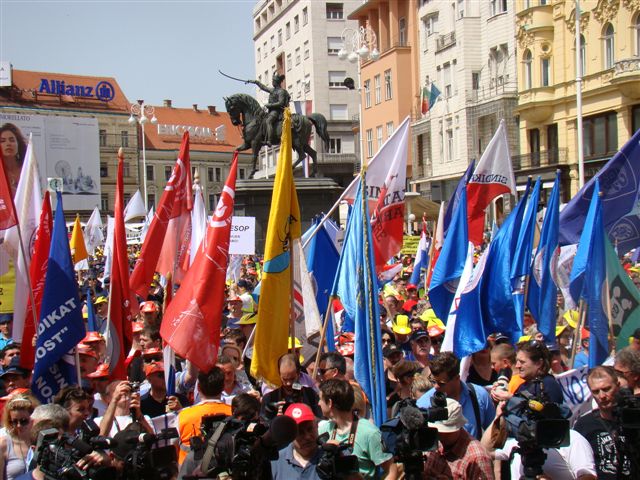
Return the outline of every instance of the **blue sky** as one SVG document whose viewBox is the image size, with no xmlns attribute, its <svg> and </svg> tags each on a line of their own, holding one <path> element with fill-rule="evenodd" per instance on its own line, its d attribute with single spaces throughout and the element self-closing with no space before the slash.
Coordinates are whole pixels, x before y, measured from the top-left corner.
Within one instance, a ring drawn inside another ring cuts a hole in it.
<svg viewBox="0 0 640 480">
<path fill-rule="evenodd" d="M 249 86 L 226 79 L 218 73 L 218 69 L 240 78 L 255 78 L 251 14 L 256 0 L 200 0 L 146 1 L 142 0 L 60 1 L 0 0 L 0 59 L 11 62 L 15 69 L 115 77 L 129 100 L 143 99 L 148 103 L 160 105 L 163 99 L 170 98 L 176 107 L 190 107 L 194 102 L 201 106 L 216 105 L 220 110 L 224 109 L 222 97 L 239 92 L 254 92 Z"/>
</svg>

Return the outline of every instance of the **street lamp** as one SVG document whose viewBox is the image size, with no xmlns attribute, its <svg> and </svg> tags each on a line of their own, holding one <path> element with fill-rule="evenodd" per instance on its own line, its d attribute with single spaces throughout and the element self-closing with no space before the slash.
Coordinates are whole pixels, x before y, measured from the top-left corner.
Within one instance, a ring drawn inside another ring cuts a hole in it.
<svg viewBox="0 0 640 480">
<path fill-rule="evenodd" d="M 145 210 L 148 211 L 147 184 L 146 155 L 145 128 L 145 124 L 149 121 L 149 117 L 151 117 L 150 122 L 155 125 L 158 121 L 155 115 L 155 110 L 153 106 L 145 104 L 143 100 L 138 100 L 137 103 L 131 105 L 130 109 L 131 113 L 128 122 L 133 125 L 136 121 L 140 124 L 142 132 L 142 144 L 143 166 L 143 176 L 144 200 Z"/>
<path fill-rule="evenodd" d="M 341 36 L 342 40 L 342 46 L 337 55 L 340 60 L 354 63 L 358 62 L 357 79 L 358 90 L 360 97 L 358 106 L 359 110 L 360 161 L 362 166 L 364 159 L 363 121 L 362 104 L 361 81 L 361 64 L 359 60 L 366 61 L 370 60 L 375 61 L 379 59 L 380 53 L 377 47 L 377 38 L 375 32 L 369 27 L 361 26 L 357 29 L 351 28 L 345 28 L 342 32 Z"/>
</svg>

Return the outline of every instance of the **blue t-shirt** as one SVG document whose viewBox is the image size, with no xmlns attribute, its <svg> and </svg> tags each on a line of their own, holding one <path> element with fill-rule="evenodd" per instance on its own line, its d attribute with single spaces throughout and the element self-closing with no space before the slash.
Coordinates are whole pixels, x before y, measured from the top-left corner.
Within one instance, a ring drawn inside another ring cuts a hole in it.
<svg viewBox="0 0 640 480">
<path fill-rule="evenodd" d="M 468 389 L 468 385 L 474 388 L 478 402 L 481 425 L 482 429 L 487 429 L 495 417 L 495 407 L 491 399 L 489 394 L 485 388 L 472 384 L 468 384 L 461 381 L 461 390 L 459 402 L 461 404 L 464 416 L 467 421 L 464 428 L 473 438 L 479 438 L 477 423 L 472 401 Z M 417 400 L 417 406 L 421 408 L 427 408 L 431 407 L 431 399 L 436 391 L 433 387 Z"/>
<path fill-rule="evenodd" d="M 288 480 L 292 479 L 309 480 L 319 480 L 320 478 L 316 470 L 316 466 L 322 454 L 321 448 L 319 447 L 314 457 L 310 459 L 306 466 L 303 468 L 293 456 L 293 444 L 290 445 L 279 451 L 279 459 L 271 462 L 271 472 L 273 480 Z"/>
<path fill-rule="evenodd" d="M 576 369 L 589 364 L 589 360 L 588 355 L 583 351 L 581 351 L 576 354 L 574 361 L 574 368 L 577 368 Z"/>
<path fill-rule="evenodd" d="M 530 393 L 535 397 L 540 397 L 543 391 L 547 398 L 547 401 L 560 404 L 564 403 L 564 397 L 559 383 L 553 375 L 547 374 L 541 378 L 542 382 L 542 387 L 539 381 L 529 381 L 524 383 L 517 388 L 516 394 L 526 391 Z"/>
</svg>

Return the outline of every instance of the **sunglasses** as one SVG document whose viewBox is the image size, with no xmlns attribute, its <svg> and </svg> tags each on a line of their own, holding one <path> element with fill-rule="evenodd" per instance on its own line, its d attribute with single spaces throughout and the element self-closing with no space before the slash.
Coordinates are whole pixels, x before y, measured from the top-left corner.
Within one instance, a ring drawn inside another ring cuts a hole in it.
<svg viewBox="0 0 640 480">
<path fill-rule="evenodd" d="M 29 424 L 30 420 L 31 419 L 25 418 L 21 418 L 23 419 L 14 419 L 10 421 L 10 424 L 13 426 L 25 426 Z"/>
<path fill-rule="evenodd" d="M 319 367 L 318 372 L 320 375 L 324 375 L 327 371 L 337 368 L 335 367 L 328 367 L 326 368 L 320 368 Z"/>
</svg>

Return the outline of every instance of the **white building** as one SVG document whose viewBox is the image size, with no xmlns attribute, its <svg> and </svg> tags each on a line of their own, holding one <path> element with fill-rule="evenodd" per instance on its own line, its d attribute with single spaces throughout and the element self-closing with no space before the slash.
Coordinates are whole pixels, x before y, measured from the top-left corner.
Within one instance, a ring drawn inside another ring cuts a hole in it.
<svg viewBox="0 0 640 480">
<path fill-rule="evenodd" d="M 352 179 L 358 150 L 354 140 L 353 125 L 357 125 L 358 105 L 358 93 L 343 86 L 344 79 L 350 76 L 357 84 L 357 64 L 339 60 L 337 54 L 342 46 L 341 34 L 345 28 L 357 28 L 357 22 L 346 19 L 348 14 L 357 8 L 360 2 L 353 0 L 327 2 L 318 0 L 259 0 L 253 9 L 253 23 L 256 79 L 270 87 L 273 73 L 277 72 L 285 74 L 285 86 L 291 96 L 292 103 L 291 108 L 295 112 L 294 102 L 300 102 L 302 113 L 307 109 L 324 115 L 328 119 L 331 142 L 329 151 L 325 151 L 321 140 L 314 135 L 312 146 L 318 153 L 318 159 L 323 175 L 331 177 L 342 185 Z M 275 155 L 270 155 L 267 161 L 270 175 L 274 172 Z M 268 93 L 257 90 L 257 98 L 262 104 L 266 103 Z M 255 177 L 264 176 L 264 154 L 262 169 Z"/>
<path fill-rule="evenodd" d="M 412 183 L 420 194 L 436 201 L 448 200 L 458 181 L 472 159 L 478 160 L 502 118 L 506 120 L 512 157 L 518 153 L 518 121 L 514 110 L 517 106 L 515 19 L 514 2 L 507 0 L 457 0 L 453 1 L 421 0 L 418 15 L 420 19 L 419 47 L 421 79 L 423 83 L 433 82 L 441 92 L 440 98 L 429 113 L 413 122 L 414 162 Z"/>
</svg>

